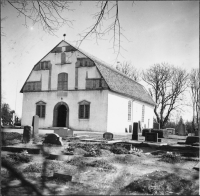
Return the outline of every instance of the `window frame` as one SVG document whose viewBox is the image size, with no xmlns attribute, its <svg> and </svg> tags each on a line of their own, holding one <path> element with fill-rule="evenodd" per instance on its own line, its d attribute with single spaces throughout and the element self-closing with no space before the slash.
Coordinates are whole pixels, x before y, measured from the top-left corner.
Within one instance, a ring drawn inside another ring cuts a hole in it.
<svg viewBox="0 0 200 196">
<path fill-rule="evenodd" d="M 128 121 L 131 121 L 132 117 L 132 104 L 130 99 L 128 102 Z"/>
<path fill-rule="evenodd" d="M 68 73 L 63 72 L 58 74 L 57 89 L 59 91 L 67 91 L 68 90 Z M 66 79 L 67 77 L 67 80 L 64 79 Z"/>
<path fill-rule="evenodd" d="M 82 101 L 77 104 L 79 104 L 78 113 L 78 118 L 81 120 L 89 120 L 90 118 L 90 102 L 89 102 L 85 100 Z"/>
<path fill-rule="evenodd" d="M 45 118 L 46 116 L 46 103 L 44 101 L 40 101 L 36 103 L 36 115 L 40 117 L 38 118 Z"/>
<path fill-rule="evenodd" d="M 144 122 L 145 114 L 145 105 L 142 105 L 142 113 L 141 122 Z"/>
</svg>

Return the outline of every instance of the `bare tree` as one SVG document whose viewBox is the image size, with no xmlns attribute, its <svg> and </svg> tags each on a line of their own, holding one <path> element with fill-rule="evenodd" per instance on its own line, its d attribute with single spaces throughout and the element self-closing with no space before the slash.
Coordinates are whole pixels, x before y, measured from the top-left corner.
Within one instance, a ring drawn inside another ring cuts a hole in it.
<svg viewBox="0 0 200 196">
<path fill-rule="evenodd" d="M 140 81 L 140 75 L 141 75 L 139 70 L 133 66 L 130 62 L 126 62 L 120 63 L 118 61 L 116 68 L 117 70 L 123 73 L 135 81 L 138 82 Z"/>
<path fill-rule="evenodd" d="M 191 93 L 192 104 L 193 110 L 193 131 L 195 127 L 195 122 L 199 128 L 199 121 L 198 123 L 199 118 L 199 114 L 200 106 L 199 101 L 200 101 L 199 97 L 200 91 L 200 83 L 199 85 L 200 81 L 199 78 L 200 76 L 199 69 L 192 69 L 190 74 L 189 77 L 189 86 Z M 194 119 L 196 118 L 197 120 Z"/>
<path fill-rule="evenodd" d="M 35 0 L 31 1 L 23 0 L 1 0 L 1 6 L 9 5 L 17 11 L 19 15 L 24 17 L 24 24 L 27 28 L 29 22 L 33 22 L 33 25 L 37 23 L 41 25 L 44 31 L 48 32 L 55 35 L 56 30 L 57 30 L 64 25 L 68 25 L 68 27 L 72 27 L 74 21 L 70 17 L 70 19 L 63 17 L 63 12 L 75 11 L 71 7 L 72 2 L 65 0 L 60 1 L 52 0 Z M 80 38 L 77 42 L 78 42 L 78 48 L 82 42 L 90 36 L 94 37 L 97 43 L 107 35 L 112 34 L 110 41 L 112 42 L 112 46 L 114 51 L 118 56 L 122 48 L 121 41 L 122 37 L 127 39 L 123 33 L 123 30 L 120 22 L 119 13 L 119 5 L 118 1 L 97 1 L 96 8 L 99 10 L 93 14 L 94 23 L 87 28 L 86 28 L 84 32 L 79 34 Z M 81 1 L 79 6 L 83 5 Z M 106 23 L 106 25 L 103 24 Z"/>
<path fill-rule="evenodd" d="M 32 1 L 20 0 L 6 0 L 8 1 L 3 0 L 2 2 L 1 0 L 1 6 L 3 7 L 7 4 L 9 5 L 17 11 L 19 15 L 24 17 L 24 24 L 27 28 L 27 25 L 29 21 L 33 23 L 33 25 L 37 23 L 41 24 L 41 27 L 42 25 L 44 31 L 54 34 L 55 31 L 65 24 L 69 26 L 71 26 L 73 21 L 70 19 L 65 18 L 60 14 L 65 11 L 73 11 L 70 7 L 70 2 L 68 1 L 55 1 L 51 0 L 47 1 L 37 0 Z"/>
<path fill-rule="evenodd" d="M 160 64 L 156 64 L 151 67 L 145 71 L 144 70 L 143 75 L 142 77 L 145 82 L 150 85 L 151 88 L 149 89 L 150 93 L 157 105 L 155 106 L 154 111 L 158 123 L 160 123 L 161 129 L 168 121 L 171 113 L 175 110 L 180 109 L 180 106 L 184 104 L 182 96 L 181 96 L 186 89 L 187 87 L 187 83 L 188 75 L 185 70 L 177 67 L 172 66 L 166 63 L 162 63 Z"/>
</svg>

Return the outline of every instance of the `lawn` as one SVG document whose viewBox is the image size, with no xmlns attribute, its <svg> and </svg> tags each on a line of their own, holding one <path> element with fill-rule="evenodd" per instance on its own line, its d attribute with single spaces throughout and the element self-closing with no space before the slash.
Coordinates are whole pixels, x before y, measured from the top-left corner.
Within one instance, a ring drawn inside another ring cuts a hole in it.
<svg viewBox="0 0 200 196">
<path fill-rule="evenodd" d="M 64 145 L 60 147 L 53 145 L 47 145 L 43 146 L 43 151 L 39 154 L 29 154 L 25 152 L 19 153 L 14 153 L 2 151 L 2 159 L 15 168 L 32 184 L 44 195 L 96 195 L 107 195 L 111 194 L 118 195 L 180 195 L 184 194 L 199 195 L 199 172 L 192 168 L 199 162 L 198 153 L 191 152 L 194 156 L 186 158 L 181 153 L 176 151 L 172 153 L 166 150 L 159 150 L 155 147 L 142 145 L 132 146 L 131 150 L 128 145 L 121 144 L 115 144 L 109 145 L 105 142 L 84 142 L 76 139 L 63 138 Z M 26 186 L 15 176 L 5 168 L 1 168 L 2 184 L 2 194 L 7 195 L 34 195 L 32 188 Z M 4 139 L 3 144 L 25 147 L 41 147 L 44 136 L 39 137 L 38 144 L 21 144 L 21 134 L 16 134 L 6 133 Z M 174 144 L 184 138 L 173 138 L 171 139 L 163 139 L 163 143 Z M 55 177 L 54 173 L 70 175 L 73 179 L 69 180 L 63 178 Z M 131 139 L 131 135 L 126 136 L 114 136 L 114 139 L 121 139 L 124 141 Z M 102 139 L 102 134 L 89 134 L 90 138 Z M 138 141 L 144 141 L 144 137 L 140 136 Z"/>
</svg>

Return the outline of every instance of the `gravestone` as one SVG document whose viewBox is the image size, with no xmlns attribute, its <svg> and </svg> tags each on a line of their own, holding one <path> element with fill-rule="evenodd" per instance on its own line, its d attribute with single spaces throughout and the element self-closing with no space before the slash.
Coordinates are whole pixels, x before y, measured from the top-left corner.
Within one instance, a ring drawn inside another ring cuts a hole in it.
<svg viewBox="0 0 200 196">
<path fill-rule="evenodd" d="M 160 129 L 160 124 L 155 122 L 153 124 L 153 129 Z"/>
<path fill-rule="evenodd" d="M 43 142 L 43 144 L 53 144 L 63 146 L 62 138 L 58 136 L 60 135 L 53 133 L 52 134 L 48 134 L 45 138 Z"/>
<path fill-rule="evenodd" d="M 141 127 L 141 123 L 142 122 L 138 121 L 138 126 L 140 134 L 142 131 Z"/>
<path fill-rule="evenodd" d="M 145 141 L 150 142 L 158 142 L 158 133 L 150 133 L 146 132 L 145 137 Z"/>
<path fill-rule="evenodd" d="M 105 132 L 103 135 L 103 138 L 107 140 L 112 140 L 113 138 L 113 134 L 109 132 Z"/>
<path fill-rule="evenodd" d="M 133 132 L 132 131 L 132 125 L 129 125 L 129 133 Z"/>
<path fill-rule="evenodd" d="M 175 135 L 175 128 L 166 128 L 166 129 L 168 132 L 168 134 Z"/>
<path fill-rule="evenodd" d="M 186 144 L 200 143 L 199 142 L 199 137 L 197 136 L 188 136 L 186 139 Z"/>
<path fill-rule="evenodd" d="M 138 134 L 139 128 L 138 123 L 134 122 L 136 123 L 133 123 L 133 127 L 132 140 L 138 140 Z"/>
<path fill-rule="evenodd" d="M 152 129 L 151 132 L 154 133 L 158 133 L 158 138 L 168 138 L 168 131 L 165 129 L 158 129 L 160 130 L 156 129 Z"/>
<path fill-rule="evenodd" d="M 59 179 L 65 181 L 71 181 L 72 180 L 72 176 L 70 175 L 65 174 L 61 173 L 54 173 L 53 178 L 55 179 Z"/>
<path fill-rule="evenodd" d="M 178 126 L 178 135 L 185 136 L 186 134 L 186 130 L 185 125 L 181 122 Z"/>
<path fill-rule="evenodd" d="M 34 115 L 32 120 L 33 132 L 33 137 L 34 139 L 38 139 L 39 133 L 39 129 L 38 131 L 39 125 L 39 116 L 38 115 Z"/>
<path fill-rule="evenodd" d="M 144 135 L 148 132 L 149 134 L 151 131 L 151 129 L 143 129 L 142 132 L 142 136 L 146 136 Z"/>
<path fill-rule="evenodd" d="M 30 142 L 31 138 L 31 126 L 24 126 L 23 135 L 23 141 L 22 139 L 23 143 L 27 143 Z"/>
<path fill-rule="evenodd" d="M 74 136 L 73 132 L 74 131 L 67 128 L 62 128 L 54 130 L 54 133 L 58 134 L 60 137 L 73 137 Z"/>
</svg>

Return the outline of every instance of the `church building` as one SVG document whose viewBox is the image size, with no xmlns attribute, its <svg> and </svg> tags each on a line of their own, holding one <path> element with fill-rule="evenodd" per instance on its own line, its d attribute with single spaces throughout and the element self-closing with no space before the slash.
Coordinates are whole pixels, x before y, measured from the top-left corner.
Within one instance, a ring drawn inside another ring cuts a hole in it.
<svg viewBox="0 0 200 196">
<path fill-rule="evenodd" d="M 67 127 L 73 130 L 96 131 L 102 132 L 123 133 L 131 132 L 133 123 L 140 121 L 142 128 L 152 128 L 155 103 L 145 88 L 140 84 L 134 81 L 122 73 L 116 70 L 104 62 L 74 46 L 63 40 L 58 44 L 34 66 L 20 92 L 23 93 L 22 124 L 23 126 L 32 124 L 32 118 L 35 114 L 39 116 L 39 128 Z"/>
</svg>

